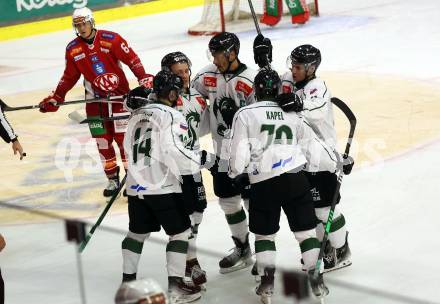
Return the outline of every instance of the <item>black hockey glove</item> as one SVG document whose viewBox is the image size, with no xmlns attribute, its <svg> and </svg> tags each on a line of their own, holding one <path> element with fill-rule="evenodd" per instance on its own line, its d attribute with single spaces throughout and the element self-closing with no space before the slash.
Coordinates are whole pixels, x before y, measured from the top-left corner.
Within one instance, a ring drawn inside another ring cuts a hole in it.
<svg viewBox="0 0 440 304">
<path fill-rule="evenodd" d="M 288 112 L 301 112 L 303 109 L 303 102 L 299 96 L 297 94 L 293 93 L 281 93 L 283 94 L 279 94 L 276 98 L 276 101 L 283 110 L 283 111 Z"/>
<path fill-rule="evenodd" d="M 125 96 L 124 100 L 124 104 L 127 109 L 131 111 L 133 111 L 147 104 L 148 102 L 148 96 L 152 91 L 152 89 L 149 89 L 144 86 L 140 86 L 132 90 Z"/>
<path fill-rule="evenodd" d="M 354 163 L 354 159 L 350 156 L 349 155 L 347 159 L 343 159 L 343 172 L 345 175 L 349 175 L 351 173 Z"/>
<path fill-rule="evenodd" d="M 201 150 L 200 154 L 201 164 L 201 168 L 203 168 L 208 169 L 211 173 L 216 172 L 217 172 L 218 167 L 217 158 L 214 154 L 210 153 L 205 150 Z"/>
<path fill-rule="evenodd" d="M 243 192 L 246 187 L 250 185 L 249 177 L 247 173 L 243 173 L 233 178 L 232 182 L 233 184 L 233 185 L 238 191 Z"/>
<path fill-rule="evenodd" d="M 255 63 L 261 68 L 269 66 L 272 61 L 272 46 L 271 42 L 269 38 L 265 38 L 262 34 L 258 34 L 254 40 L 253 46 L 254 56 Z"/>
</svg>

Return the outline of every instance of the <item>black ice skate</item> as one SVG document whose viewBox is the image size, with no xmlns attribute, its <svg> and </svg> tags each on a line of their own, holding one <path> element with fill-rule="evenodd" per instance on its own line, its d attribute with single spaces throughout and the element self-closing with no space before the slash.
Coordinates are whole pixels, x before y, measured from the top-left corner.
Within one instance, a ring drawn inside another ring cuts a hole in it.
<svg viewBox="0 0 440 304">
<path fill-rule="evenodd" d="M 262 303 L 267 304 L 271 304 L 271 298 L 273 294 L 274 290 L 274 278 L 275 268 L 273 267 L 266 267 L 264 270 L 264 274 L 265 275 L 261 276 L 261 281 L 259 285 L 256 289 L 256 294 L 260 296 L 261 298 Z"/>
<path fill-rule="evenodd" d="M 255 279 L 255 280 L 258 284 L 261 280 L 261 276 L 260 278 L 258 271 L 258 266 L 256 261 L 253 266 L 251 271 L 251 275 L 253 275 Z"/>
<path fill-rule="evenodd" d="M 250 247 L 248 239 L 248 234 L 246 237 L 246 241 L 243 243 L 238 239 L 233 236 L 231 236 L 236 246 L 231 254 L 223 258 L 219 263 L 220 269 L 220 273 L 224 274 L 235 271 L 245 268 L 249 266 L 253 263 L 252 257 L 252 253 Z"/>
<path fill-rule="evenodd" d="M 106 187 L 103 192 L 103 196 L 106 197 L 112 197 L 118 190 L 120 184 L 118 175 L 116 177 L 109 179 Z"/>
<path fill-rule="evenodd" d="M 322 273 L 318 273 L 320 274 L 315 278 L 314 275 L 315 269 L 312 269 L 308 271 L 309 282 L 313 293 L 316 297 L 321 298 L 322 298 L 329 294 L 329 291 L 326 285 L 324 284 L 323 277 Z"/>
<path fill-rule="evenodd" d="M 200 287 L 196 286 L 190 286 L 180 277 L 168 277 L 168 291 L 170 303 L 177 304 L 185 303 L 189 303 L 198 300 L 201 296 L 200 290 L 201 291 Z"/>
<path fill-rule="evenodd" d="M 345 243 L 341 248 L 334 249 L 330 244 L 328 241 L 325 248 L 323 259 L 324 263 L 324 272 L 328 272 L 332 271 L 349 266 L 353 263 L 350 261 L 351 254 L 348 243 L 348 233 L 347 231 Z"/>
<path fill-rule="evenodd" d="M 202 290 L 206 290 L 205 283 L 207 282 L 206 271 L 202 270 L 197 258 L 196 258 L 186 261 L 186 264 L 185 277 L 189 279 L 186 283 L 190 285 L 192 284 L 198 286 L 200 286 Z"/>
</svg>

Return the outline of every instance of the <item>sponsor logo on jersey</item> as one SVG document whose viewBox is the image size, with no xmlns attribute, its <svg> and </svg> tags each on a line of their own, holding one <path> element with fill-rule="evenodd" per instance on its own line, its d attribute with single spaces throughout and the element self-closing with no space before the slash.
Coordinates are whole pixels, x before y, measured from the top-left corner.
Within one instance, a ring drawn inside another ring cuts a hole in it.
<svg viewBox="0 0 440 304">
<path fill-rule="evenodd" d="M 201 105 L 202 109 L 205 109 L 207 105 L 205 100 L 204 98 L 200 96 L 196 96 L 196 98 L 197 102 Z"/>
<path fill-rule="evenodd" d="M 92 57 L 91 55 L 91 61 L 94 62 L 98 62 L 99 60 L 97 55 L 93 55 Z"/>
<path fill-rule="evenodd" d="M 104 53 L 109 53 L 110 52 L 109 49 L 106 49 L 101 47 L 100 50 Z"/>
<path fill-rule="evenodd" d="M 217 85 L 217 78 L 215 77 L 206 76 L 205 78 L 204 76 L 204 85 L 208 87 L 216 87 Z"/>
<path fill-rule="evenodd" d="M 82 47 L 75 47 L 77 48 L 73 48 L 70 52 L 70 55 L 73 56 L 74 56 L 82 52 Z"/>
<path fill-rule="evenodd" d="M 99 75 L 100 75 L 106 72 L 104 65 L 102 62 L 98 62 L 93 64 L 93 68 L 96 74 Z"/>
<path fill-rule="evenodd" d="M 136 185 L 132 185 L 131 184 L 130 189 L 137 191 L 135 192 L 138 192 L 142 191 L 147 190 L 147 187 L 142 186 L 138 184 Z"/>
<path fill-rule="evenodd" d="M 74 61 L 77 61 L 82 59 L 85 58 L 85 55 L 86 54 L 82 53 L 81 54 L 74 56 Z"/>
<path fill-rule="evenodd" d="M 96 77 L 94 81 L 93 80 L 93 85 L 103 91 L 113 91 L 118 87 L 119 83 L 119 78 L 116 74 L 112 73 L 105 73 Z"/>
<path fill-rule="evenodd" d="M 293 159 L 292 155 L 291 157 L 283 160 L 282 158 L 279 162 L 273 164 L 272 167 L 272 169 L 274 169 L 278 167 L 285 167 L 286 164 L 290 163 Z"/>
<path fill-rule="evenodd" d="M 104 32 L 103 32 L 101 36 L 104 38 L 106 38 L 112 40 L 115 38 L 115 35 L 110 33 Z"/>
<path fill-rule="evenodd" d="M 27 11 L 35 10 L 33 9 L 38 10 L 42 9 L 47 6 L 51 8 L 51 7 L 56 6 L 64 6 L 64 5 L 73 3 L 72 7 L 76 9 L 85 7 L 87 4 L 87 0 L 32 0 L 16 0 L 16 4 L 17 10 L 20 13 L 23 9 Z"/>
<path fill-rule="evenodd" d="M 75 40 L 71 42 L 67 45 L 66 50 L 70 50 L 73 46 L 77 45 L 78 41 L 76 40 Z"/>
<path fill-rule="evenodd" d="M 250 95 L 251 94 L 253 90 L 252 87 L 247 84 L 246 83 L 239 80 L 236 85 L 235 89 L 236 91 L 240 91 L 244 93 L 246 97 Z"/>
<path fill-rule="evenodd" d="M 283 85 L 282 88 L 282 92 L 285 93 L 292 93 L 292 91 L 291 87 L 287 85 Z"/>
<path fill-rule="evenodd" d="M 310 92 L 310 95 L 312 95 L 318 91 L 317 88 L 313 88 Z"/>
<path fill-rule="evenodd" d="M 111 48 L 112 47 L 112 43 L 105 41 L 100 41 L 100 45 L 107 48 Z"/>
</svg>

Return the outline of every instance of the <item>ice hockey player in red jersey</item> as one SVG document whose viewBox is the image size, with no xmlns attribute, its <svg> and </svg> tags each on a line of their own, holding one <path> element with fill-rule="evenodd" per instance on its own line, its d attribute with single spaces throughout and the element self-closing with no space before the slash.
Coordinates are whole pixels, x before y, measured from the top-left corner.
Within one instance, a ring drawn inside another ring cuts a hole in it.
<svg viewBox="0 0 440 304">
<path fill-rule="evenodd" d="M 126 64 L 137 78 L 140 85 L 151 86 L 153 76 L 146 73 L 139 57 L 122 37 L 114 32 L 96 29 L 93 15 L 91 10 L 87 8 L 81 8 L 74 11 L 72 18 L 72 24 L 76 33 L 77 37 L 67 45 L 65 54 L 66 64 L 64 72 L 54 92 L 39 103 L 41 112 L 54 112 L 58 110 L 57 102 L 63 102 L 67 93 L 76 83 L 82 75 L 84 79 L 85 94 L 87 99 L 123 95 L 129 92 L 129 85 L 120 63 Z M 91 134 L 96 140 L 105 173 L 109 182 L 103 193 L 105 197 L 112 196 L 119 186 L 119 168 L 117 164 L 115 151 L 112 144 L 114 140 L 118 146 L 124 166 L 126 162 L 123 146 L 123 141 L 126 125 L 119 120 L 112 121 L 102 119 L 108 117 L 124 115 L 124 111 L 121 98 L 121 103 L 106 104 L 102 103 L 86 103 L 86 110 Z"/>
</svg>

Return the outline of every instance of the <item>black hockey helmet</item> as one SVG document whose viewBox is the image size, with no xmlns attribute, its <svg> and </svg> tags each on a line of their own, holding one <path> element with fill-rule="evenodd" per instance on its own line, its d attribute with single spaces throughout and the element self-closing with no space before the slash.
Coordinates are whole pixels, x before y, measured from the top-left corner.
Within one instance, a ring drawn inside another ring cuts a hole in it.
<svg viewBox="0 0 440 304">
<path fill-rule="evenodd" d="M 210 53 L 213 54 L 220 51 L 226 52 L 230 53 L 233 49 L 238 57 L 238 55 L 240 47 L 240 42 L 238 38 L 235 34 L 228 32 L 222 32 L 212 37 L 208 45 Z"/>
<path fill-rule="evenodd" d="M 144 86 L 140 86 L 132 90 L 125 96 L 124 101 L 125 105 L 128 109 L 132 111 L 137 109 L 147 104 L 148 104 L 148 97 L 152 90 Z"/>
<path fill-rule="evenodd" d="M 317 69 L 321 62 L 321 54 L 319 50 L 313 46 L 308 44 L 304 44 L 306 45 L 301 45 L 295 48 L 291 53 L 290 57 L 289 57 L 292 64 L 298 63 L 301 64 L 309 65 L 313 65 L 315 66 L 315 70 Z"/>
<path fill-rule="evenodd" d="M 158 97 L 163 97 L 167 98 L 170 91 L 175 90 L 180 94 L 180 93 L 183 88 L 183 82 L 182 78 L 170 72 L 170 71 L 163 70 L 158 72 L 154 78 L 153 83 L 153 92 L 157 94 Z"/>
<path fill-rule="evenodd" d="M 171 67 L 173 64 L 180 63 L 187 63 L 190 70 L 192 64 L 188 57 L 183 53 L 179 51 L 178 51 L 176 52 L 169 53 L 162 58 L 161 63 L 161 69 L 171 71 Z"/>
<path fill-rule="evenodd" d="M 281 79 L 276 71 L 269 69 L 262 69 L 256 76 L 254 80 L 254 84 L 255 94 L 258 101 L 264 98 L 274 98 L 278 95 L 279 87 L 281 83 Z"/>
</svg>

